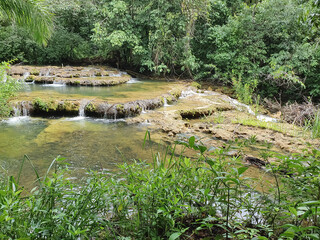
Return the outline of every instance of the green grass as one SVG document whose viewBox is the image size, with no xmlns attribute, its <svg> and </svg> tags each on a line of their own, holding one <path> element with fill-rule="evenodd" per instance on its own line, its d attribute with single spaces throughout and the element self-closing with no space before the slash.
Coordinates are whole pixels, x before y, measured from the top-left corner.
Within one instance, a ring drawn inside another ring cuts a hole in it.
<svg viewBox="0 0 320 240">
<path fill-rule="evenodd" d="M 267 122 L 261 121 L 255 118 L 256 117 L 249 118 L 251 117 L 247 118 L 238 118 L 233 120 L 232 123 L 236 124 L 240 124 L 246 126 L 250 126 L 265 129 L 267 129 L 286 134 L 293 136 L 297 136 L 302 135 L 303 131 L 303 129 L 299 127 L 284 123 Z"/>
<path fill-rule="evenodd" d="M 320 138 L 320 111 L 317 111 L 313 119 L 309 120 L 308 119 L 305 123 L 305 130 L 309 132 L 312 138 Z"/>
</svg>

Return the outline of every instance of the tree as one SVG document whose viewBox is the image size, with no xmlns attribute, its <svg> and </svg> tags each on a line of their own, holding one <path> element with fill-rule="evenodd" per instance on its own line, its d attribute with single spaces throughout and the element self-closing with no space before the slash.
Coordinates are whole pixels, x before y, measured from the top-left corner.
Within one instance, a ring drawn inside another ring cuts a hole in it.
<svg viewBox="0 0 320 240">
<path fill-rule="evenodd" d="M 47 7 L 42 0 L 0 0 L 0 19 L 7 19 L 29 30 L 35 40 L 39 43 L 46 44 L 53 31 L 53 22 L 52 18 L 53 16 L 47 9 Z"/>
<path fill-rule="evenodd" d="M 0 20 L 8 20 L 13 22 L 27 29 L 38 43 L 46 44 L 48 39 L 51 35 L 53 28 L 52 15 L 48 12 L 46 7 L 41 0 L 0 0 Z M 10 108 L 8 105 L 8 101 L 10 97 L 14 95 L 18 88 L 18 85 L 16 81 L 7 76 L 7 71 L 9 67 L 9 63 L 4 62 L 0 64 L 0 116 L 8 116 L 10 113 Z"/>
</svg>

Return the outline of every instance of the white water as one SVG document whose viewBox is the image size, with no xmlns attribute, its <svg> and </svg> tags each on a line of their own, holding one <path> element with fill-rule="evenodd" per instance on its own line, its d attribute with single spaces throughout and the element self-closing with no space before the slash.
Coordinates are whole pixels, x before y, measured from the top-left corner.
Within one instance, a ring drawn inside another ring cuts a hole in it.
<svg viewBox="0 0 320 240">
<path fill-rule="evenodd" d="M 15 117 L 25 117 L 29 116 L 29 112 L 27 104 L 28 103 L 24 101 L 22 102 L 16 106 L 13 106 L 14 116 Z"/>
<path fill-rule="evenodd" d="M 210 91 L 204 91 L 200 93 L 193 89 L 196 89 L 194 88 L 188 88 L 188 89 L 181 92 L 181 94 L 180 98 L 185 98 L 195 95 L 201 96 L 205 96 L 216 95 L 217 93 Z"/>
<path fill-rule="evenodd" d="M 79 108 L 79 118 L 85 118 L 85 109 L 86 105 L 90 102 L 88 100 L 84 99 L 85 100 L 81 100 Z"/>
<path fill-rule="evenodd" d="M 81 121 L 86 119 L 86 117 L 82 116 L 76 116 L 78 117 L 65 118 L 65 121 Z"/>
<path fill-rule="evenodd" d="M 120 72 L 116 74 L 114 73 L 110 73 L 109 76 L 112 77 L 121 77 L 122 75 L 122 73 Z"/>
<path fill-rule="evenodd" d="M 243 111 L 244 108 L 249 114 L 256 116 L 257 119 L 261 121 L 268 122 L 278 122 L 278 120 L 274 118 L 261 114 L 256 114 L 251 108 L 251 107 L 236 100 L 230 97 L 226 96 L 227 100 L 229 101 L 231 105 L 235 106 L 238 110 Z M 198 93 L 191 88 L 187 89 L 189 90 L 182 91 L 180 98 L 181 99 L 196 95 L 199 96 L 204 96 L 213 95 L 217 94 L 217 93 L 209 91 L 205 91 L 202 93 Z"/>
<path fill-rule="evenodd" d="M 194 91 L 189 89 L 190 90 L 185 90 L 181 92 L 181 96 L 180 97 L 181 99 L 191 96 L 192 96 L 197 94 L 199 94 Z"/>
<path fill-rule="evenodd" d="M 126 119 L 120 118 L 118 119 L 92 119 L 96 122 L 109 123 L 122 122 L 126 122 Z"/>
<path fill-rule="evenodd" d="M 136 78 L 131 78 L 127 83 L 129 84 L 140 83 L 140 81 Z"/>
<path fill-rule="evenodd" d="M 164 96 L 163 100 L 164 98 L 164 105 L 163 106 L 165 107 L 172 106 L 167 103 L 167 100 Z"/>
<path fill-rule="evenodd" d="M 33 121 L 31 120 L 33 119 L 28 116 L 19 116 L 17 117 L 12 117 L 6 120 L 2 120 L 5 122 L 11 125 L 16 125 L 24 123 L 31 121 Z"/>
<path fill-rule="evenodd" d="M 66 84 L 55 82 L 52 84 L 41 84 L 41 86 L 48 87 L 65 87 L 66 85 Z"/>
<path fill-rule="evenodd" d="M 251 107 L 245 104 L 241 103 L 238 101 L 229 97 L 228 97 L 231 104 L 237 108 L 239 111 L 242 108 L 246 109 L 249 114 L 256 116 L 257 119 L 261 121 L 268 122 L 278 122 L 278 120 L 274 118 L 261 114 L 255 114 L 255 113 L 251 108 Z"/>
<path fill-rule="evenodd" d="M 23 80 L 25 80 L 30 76 L 30 72 L 25 72 L 23 75 Z"/>
<path fill-rule="evenodd" d="M 118 73 L 110 73 L 109 76 L 114 77 L 122 77 L 120 76 L 125 75 L 128 73 L 126 72 L 122 72 L 122 71 Z"/>
</svg>

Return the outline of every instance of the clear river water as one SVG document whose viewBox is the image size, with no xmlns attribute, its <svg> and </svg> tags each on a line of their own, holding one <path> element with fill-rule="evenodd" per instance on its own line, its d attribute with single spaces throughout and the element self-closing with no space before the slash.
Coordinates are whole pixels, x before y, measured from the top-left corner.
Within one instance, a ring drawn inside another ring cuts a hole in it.
<svg viewBox="0 0 320 240">
<path fill-rule="evenodd" d="M 151 159 L 151 152 L 143 148 L 144 137 L 147 130 L 147 124 L 133 124 L 129 125 L 122 119 L 114 120 L 89 118 L 83 117 L 50 119 L 40 118 L 33 118 L 26 116 L 17 116 L 0 122 L 0 175 L 2 170 L 10 175 L 16 175 L 19 171 L 25 155 L 29 157 L 41 175 L 46 171 L 53 159 L 60 155 L 65 158 L 69 164 L 69 168 L 74 169 L 75 175 L 81 176 L 89 169 L 100 171 L 113 171 L 120 164 L 133 159 Z M 124 101 L 153 98 L 167 92 L 174 84 L 161 81 L 144 81 L 130 80 L 130 82 L 122 85 L 110 87 L 74 87 L 57 84 L 47 85 L 27 84 L 17 98 L 23 99 L 27 97 L 44 96 L 63 96 L 66 98 L 85 98 L 96 97 L 110 101 Z M 22 177 L 23 181 L 26 185 L 30 185 L 35 178 L 33 170 L 28 162 L 25 162 Z"/>
</svg>

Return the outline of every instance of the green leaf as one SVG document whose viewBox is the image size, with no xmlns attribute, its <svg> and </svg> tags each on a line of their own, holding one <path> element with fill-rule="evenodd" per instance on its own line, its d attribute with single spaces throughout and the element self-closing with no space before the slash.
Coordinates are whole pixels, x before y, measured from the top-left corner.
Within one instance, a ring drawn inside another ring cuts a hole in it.
<svg viewBox="0 0 320 240">
<path fill-rule="evenodd" d="M 194 147 L 195 139 L 195 137 L 193 136 L 189 138 L 189 145 L 192 149 Z"/>
<path fill-rule="evenodd" d="M 291 207 L 289 207 L 289 209 L 290 213 L 291 213 L 296 216 L 298 216 L 297 210 L 295 208 Z"/>
<path fill-rule="evenodd" d="M 169 238 L 169 240 L 173 240 L 178 239 L 181 235 L 183 233 L 179 232 L 178 232 L 171 234 L 171 236 Z"/>
<path fill-rule="evenodd" d="M 301 203 L 301 205 L 306 205 L 308 206 L 313 205 L 320 205 L 320 201 L 309 201 Z"/>
<path fill-rule="evenodd" d="M 240 175 L 244 173 L 248 168 L 249 167 L 241 167 L 239 168 L 238 169 L 238 174 Z"/>
<path fill-rule="evenodd" d="M 201 145 L 198 146 L 198 147 L 201 153 L 203 154 L 207 149 L 205 146 Z"/>
</svg>

